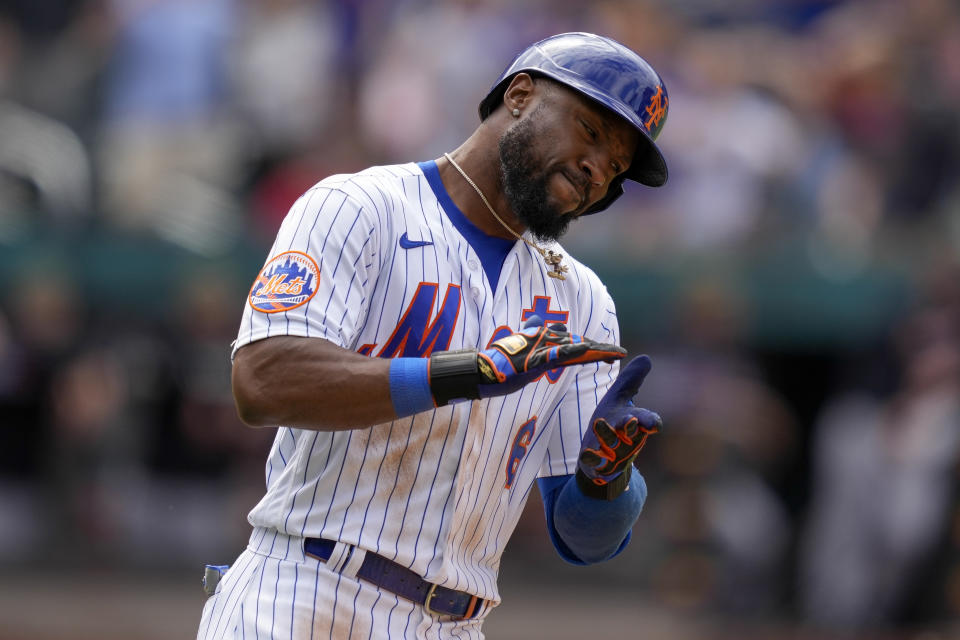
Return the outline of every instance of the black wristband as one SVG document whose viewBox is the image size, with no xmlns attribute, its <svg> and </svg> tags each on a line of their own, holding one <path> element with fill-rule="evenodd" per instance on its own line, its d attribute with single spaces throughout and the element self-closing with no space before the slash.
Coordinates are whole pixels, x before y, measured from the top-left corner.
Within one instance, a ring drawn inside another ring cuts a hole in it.
<svg viewBox="0 0 960 640">
<path fill-rule="evenodd" d="M 609 501 L 614 499 L 621 495 L 628 487 L 632 469 L 632 465 L 628 465 L 617 477 L 603 485 L 598 485 L 578 468 L 575 475 L 578 487 L 582 493 L 588 497 L 596 499 Z"/>
<path fill-rule="evenodd" d="M 480 378 L 477 351 L 473 349 L 434 352 L 429 360 L 429 382 L 436 406 L 440 407 L 458 399 L 479 399 L 479 388 Z"/>
</svg>

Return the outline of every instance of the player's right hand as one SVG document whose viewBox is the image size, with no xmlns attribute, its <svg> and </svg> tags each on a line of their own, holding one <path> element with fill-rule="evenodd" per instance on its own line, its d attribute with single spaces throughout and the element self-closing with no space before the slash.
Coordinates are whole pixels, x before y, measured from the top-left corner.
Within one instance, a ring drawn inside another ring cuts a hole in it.
<svg viewBox="0 0 960 640">
<path fill-rule="evenodd" d="M 556 324 L 546 327 L 539 316 L 534 315 L 525 324 L 522 330 L 494 341 L 488 348 L 478 353 L 478 363 L 481 377 L 480 388 L 480 397 L 506 395 L 533 381 L 548 370 L 572 365 L 601 361 L 611 362 L 625 357 L 627 352 L 619 346 L 597 342 L 568 332 L 564 324 Z"/>
<path fill-rule="evenodd" d="M 548 328 L 538 316 L 532 316 L 521 331 L 510 334 L 493 342 L 487 349 L 481 351 L 471 350 L 435 352 L 430 359 L 430 385 L 437 407 L 458 399 L 472 399 L 506 395 L 535 380 L 548 370 L 579 364 L 603 361 L 610 362 L 626 357 L 626 350 L 612 344 L 600 343 L 567 331 L 563 324 L 555 324 Z"/>
</svg>

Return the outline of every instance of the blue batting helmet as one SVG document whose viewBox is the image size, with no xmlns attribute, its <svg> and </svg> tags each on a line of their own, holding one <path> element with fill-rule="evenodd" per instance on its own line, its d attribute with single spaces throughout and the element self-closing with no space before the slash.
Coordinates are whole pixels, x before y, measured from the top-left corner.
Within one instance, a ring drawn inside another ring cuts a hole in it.
<svg viewBox="0 0 960 640">
<path fill-rule="evenodd" d="M 612 39 L 588 33 L 578 32 L 552 36 L 532 45 L 519 54 L 501 75 L 479 106 L 480 119 L 484 120 L 501 102 L 512 77 L 521 72 L 549 78 L 566 86 L 595 101 L 624 119 L 642 134 L 630 167 L 617 182 L 611 185 L 605 198 L 586 211 L 584 215 L 604 210 L 623 194 L 622 177 L 655 187 L 665 183 L 668 175 L 666 162 L 655 142 L 666 120 L 668 105 L 667 90 L 661 78 L 646 61 L 627 47 Z"/>
</svg>

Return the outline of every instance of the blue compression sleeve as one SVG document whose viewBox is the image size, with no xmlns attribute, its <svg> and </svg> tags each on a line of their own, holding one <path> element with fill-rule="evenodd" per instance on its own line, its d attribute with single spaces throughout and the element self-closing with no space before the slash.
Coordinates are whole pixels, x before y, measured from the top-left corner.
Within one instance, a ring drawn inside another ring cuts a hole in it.
<svg viewBox="0 0 960 640">
<path fill-rule="evenodd" d="M 612 501 L 599 500 L 585 496 L 578 487 L 574 475 L 542 478 L 537 481 L 544 504 L 548 531 L 551 539 L 560 556 L 569 563 L 579 565 L 594 564 L 611 558 L 619 554 L 629 543 L 632 527 L 638 518 L 646 499 L 647 489 L 644 478 L 634 469 L 631 474 L 629 489 Z"/>
<path fill-rule="evenodd" d="M 390 364 L 389 377 L 391 399 L 396 413 L 398 417 L 405 417 L 435 408 L 433 397 L 429 383 L 428 358 L 421 358 L 402 357 L 392 359 Z"/>
</svg>

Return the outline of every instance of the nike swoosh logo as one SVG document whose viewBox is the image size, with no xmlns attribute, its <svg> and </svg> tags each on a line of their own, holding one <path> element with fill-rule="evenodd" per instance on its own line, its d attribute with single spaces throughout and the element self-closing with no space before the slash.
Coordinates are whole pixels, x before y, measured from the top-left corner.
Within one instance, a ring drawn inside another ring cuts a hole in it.
<svg viewBox="0 0 960 640">
<path fill-rule="evenodd" d="M 399 239 L 399 245 L 404 249 L 410 249 L 417 248 L 433 244 L 433 241 L 428 241 L 422 240 L 418 241 L 409 239 L 405 231 Z"/>
</svg>

